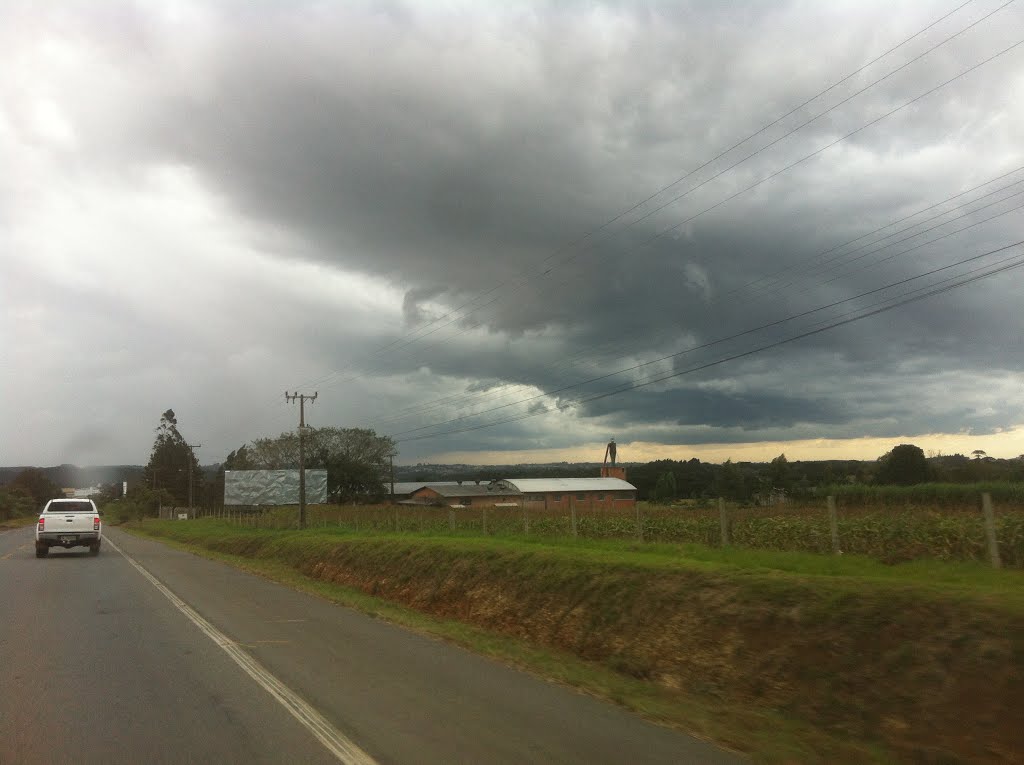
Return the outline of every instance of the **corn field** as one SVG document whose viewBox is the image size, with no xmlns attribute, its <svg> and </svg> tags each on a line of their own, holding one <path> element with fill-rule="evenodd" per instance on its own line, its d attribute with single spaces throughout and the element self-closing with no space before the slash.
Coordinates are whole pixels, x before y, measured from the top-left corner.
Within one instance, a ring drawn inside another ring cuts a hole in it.
<svg viewBox="0 0 1024 765">
<path fill-rule="evenodd" d="M 714 547 L 723 543 L 720 509 L 707 503 L 703 506 L 672 507 L 642 504 L 627 511 L 569 514 L 512 508 L 445 508 L 397 506 L 311 506 L 306 513 L 308 527 L 331 527 L 359 533 L 410 533 L 507 536 L 574 537 L 589 539 L 630 539 L 659 543 L 698 543 Z M 845 554 L 862 555 L 891 564 L 924 558 L 954 561 L 989 561 L 983 516 L 975 494 L 975 503 L 942 505 L 875 503 L 852 505 L 837 499 L 837 526 L 839 549 Z M 726 506 L 729 543 L 737 547 L 828 554 L 833 553 L 830 519 L 823 500 L 820 505 L 761 507 Z M 1003 567 L 1024 569 L 1024 503 L 997 503 L 994 527 Z M 243 509 L 212 511 L 205 514 L 250 527 L 279 529 L 298 528 L 298 508 L 288 507 L 256 511 Z"/>
</svg>

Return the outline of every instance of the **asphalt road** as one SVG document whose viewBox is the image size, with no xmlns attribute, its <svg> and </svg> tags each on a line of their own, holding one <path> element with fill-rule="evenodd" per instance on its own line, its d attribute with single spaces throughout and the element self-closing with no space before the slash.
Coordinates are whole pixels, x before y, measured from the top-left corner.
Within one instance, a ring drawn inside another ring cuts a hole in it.
<svg viewBox="0 0 1024 765">
<path fill-rule="evenodd" d="M 690 737 L 648 723 L 620 709 L 464 651 L 217 563 L 113 530 L 99 557 L 89 557 L 86 551 L 52 551 L 47 559 L 35 559 L 30 527 L 0 534 L 0 763 L 335 763 L 340 762 L 421 765 L 457 763 L 651 763 L 731 765 L 745 760 Z"/>
</svg>

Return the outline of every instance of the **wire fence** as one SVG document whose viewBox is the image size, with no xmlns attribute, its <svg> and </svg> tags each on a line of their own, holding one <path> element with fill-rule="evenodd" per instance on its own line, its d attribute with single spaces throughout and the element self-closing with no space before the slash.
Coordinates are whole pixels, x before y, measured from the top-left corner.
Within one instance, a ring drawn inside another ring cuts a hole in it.
<svg viewBox="0 0 1024 765">
<path fill-rule="evenodd" d="M 838 507 L 831 497 L 819 504 L 798 506 L 744 507 L 720 501 L 687 506 L 666 506 L 641 503 L 627 509 L 592 511 L 549 511 L 516 507 L 341 506 L 321 505 L 307 507 L 307 526 L 358 533 L 571 538 L 592 539 L 629 539 L 649 543 L 685 543 L 826 554 L 856 554 L 894 563 L 924 558 L 964 561 L 984 561 L 996 566 L 1024 569 L 1024 505 L 1017 503 L 995 505 L 983 494 L 975 504 L 939 507 L 880 507 L 871 505 Z M 297 507 L 229 508 L 198 512 L 201 517 L 214 518 L 245 527 L 278 530 L 300 528 Z"/>
</svg>

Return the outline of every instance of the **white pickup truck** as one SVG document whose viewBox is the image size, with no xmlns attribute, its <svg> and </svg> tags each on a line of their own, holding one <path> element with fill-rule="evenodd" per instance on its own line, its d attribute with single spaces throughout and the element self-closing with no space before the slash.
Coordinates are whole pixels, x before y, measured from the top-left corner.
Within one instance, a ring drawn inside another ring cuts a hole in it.
<svg viewBox="0 0 1024 765">
<path fill-rule="evenodd" d="M 102 525 L 99 512 L 94 503 L 88 499 L 53 499 L 47 503 L 38 519 L 35 534 L 35 549 L 37 558 L 45 557 L 53 545 L 67 548 L 87 546 L 91 555 L 99 555 L 102 536 Z"/>
</svg>

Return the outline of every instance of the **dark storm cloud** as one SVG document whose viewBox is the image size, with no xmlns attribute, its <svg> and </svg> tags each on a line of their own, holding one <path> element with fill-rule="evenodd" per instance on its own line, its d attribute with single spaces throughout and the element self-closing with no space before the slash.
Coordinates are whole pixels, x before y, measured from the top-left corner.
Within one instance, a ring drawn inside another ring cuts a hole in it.
<svg viewBox="0 0 1024 765">
<path fill-rule="evenodd" d="M 628 413 L 624 418 L 619 403 L 609 397 L 584 406 L 588 416 L 613 415 L 612 421 L 618 424 L 636 424 L 667 422 L 682 426 L 689 426 L 713 422 L 719 427 L 752 430 L 791 426 L 798 423 L 812 423 L 820 425 L 833 425 L 845 422 L 854 417 L 840 402 L 825 402 L 802 397 L 754 393 L 748 394 L 733 394 L 715 391 L 684 389 L 661 393 L 631 392 Z"/>
<path fill-rule="evenodd" d="M 376 305 L 346 311 L 296 292 L 277 300 L 253 281 L 223 284 L 236 324 L 218 315 L 214 298 L 200 307 L 219 333 L 201 343 L 211 359 L 244 345 L 265 345 L 290 362 L 268 365 L 268 388 L 298 366 L 345 403 L 340 416 L 402 428 L 479 414 L 452 427 L 547 411 L 553 413 L 444 441 L 489 448 L 575 443 L 565 416 L 600 440 L 609 426 L 638 438 L 701 441 L 995 429 L 1024 421 L 1019 406 L 991 396 L 1018 379 L 1024 353 L 1019 337 L 1020 272 L 690 375 L 690 369 L 793 337 L 974 266 L 968 265 L 884 292 L 847 299 L 1006 244 L 1019 236 L 1021 214 L 1012 199 L 912 239 L 911 219 L 851 247 L 845 243 L 1024 163 L 1018 140 L 1024 116 L 1006 95 L 1019 79 L 1022 52 L 1015 51 L 809 159 L 803 159 L 1014 42 L 1012 18 L 1004 11 L 844 104 L 839 102 L 996 7 L 995 1 L 972 4 L 901 49 L 704 168 L 704 163 L 950 10 L 933 4 L 565 3 L 449 8 L 401 3 L 203 4 L 178 17 L 134 5 L 105 13 L 67 12 L 61 23 L 82 28 L 108 66 L 111 91 L 70 99 L 84 167 L 95 166 L 104 178 L 131 179 L 151 162 L 185 167 L 272 261 L 325 269 L 323 281 L 357 277 L 391 289 L 387 311 Z M 681 372 L 673 381 L 577 406 L 588 395 Z M 917 249 L 911 248 L 997 213 L 1006 215 Z M 694 169 L 694 173 L 632 212 L 615 216 Z M 114 297 L 111 308 L 127 325 L 132 309 Z M 833 105 L 839 106 L 786 138 L 785 133 Z M 942 213 L 994 186 L 927 213 Z"/>
</svg>

